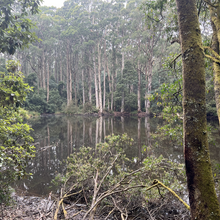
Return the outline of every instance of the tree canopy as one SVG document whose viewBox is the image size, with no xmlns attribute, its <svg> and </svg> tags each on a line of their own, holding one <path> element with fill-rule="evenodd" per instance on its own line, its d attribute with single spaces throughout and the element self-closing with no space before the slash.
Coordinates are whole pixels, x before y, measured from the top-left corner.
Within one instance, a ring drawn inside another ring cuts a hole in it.
<svg viewBox="0 0 220 220">
<path fill-rule="evenodd" d="M 14 54 L 17 48 L 23 48 L 29 44 L 27 43 L 34 42 L 38 37 L 30 30 L 34 26 L 33 22 L 26 16 L 35 14 L 39 12 L 39 5 L 42 0 L 18 0 L 20 1 L 12 0 L 5 0 L 0 2 L 0 52 L 6 52 L 10 54 Z"/>
</svg>

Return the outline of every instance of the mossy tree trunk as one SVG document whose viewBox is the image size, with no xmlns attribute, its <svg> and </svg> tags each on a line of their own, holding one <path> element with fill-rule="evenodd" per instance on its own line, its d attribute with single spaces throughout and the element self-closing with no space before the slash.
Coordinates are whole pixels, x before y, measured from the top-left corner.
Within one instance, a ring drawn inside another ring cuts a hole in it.
<svg viewBox="0 0 220 220">
<path fill-rule="evenodd" d="M 176 0 L 178 12 L 182 55 L 183 67 L 183 89 L 184 137 L 184 149 L 187 180 L 191 213 L 192 219 L 200 219 L 204 220 L 209 219 L 220 219 L 220 210 L 214 186 L 214 183 L 211 168 L 208 143 L 207 139 L 205 93 L 205 74 L 204 55 L 202 45 L 201 36 L 195 0 Z"/>
</svg>

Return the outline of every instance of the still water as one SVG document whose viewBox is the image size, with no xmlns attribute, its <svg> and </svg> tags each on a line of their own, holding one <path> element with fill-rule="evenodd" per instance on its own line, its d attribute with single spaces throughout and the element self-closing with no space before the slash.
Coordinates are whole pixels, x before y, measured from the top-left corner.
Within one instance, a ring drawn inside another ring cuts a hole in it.
<svg viewBox="0 0 220 220">
<path fill-rule="evenodd" d="M 135 158 L 140 161 L 150 155 L 160 156 L 161 154 L 170 160 L 183 163 L 183 151 L 182 146 L 175 146 L 169 138 L 162 140 L 153 139 L 153 135 L 157 130 L 158 125 L 164 122 L 159 118 L 119 117 L 102 117 L 98 118 L 94 117 L 74 116 L 47 116 L 28 121 L 34 130 L 32 134 L 35 140 L 35 144 L 37 152 L 36 157 L 30 161 L 27 171 L 33 173 L 32 178 L 30 178 L 17 182 L 15 188 L 19 193 L 19 191 L 26 195 L 47 196 L 52 190 L 56 189 L 52 186 L 51 181 L 59 172 L 62 172 L 63 167 L 62 163 L 73 151 L 78 149 L 82 146 L 86 146 L 95 147 L 96 144 L 104 141 L 104 137 L 111 134 L 119 135 L 120 134 L 127 133 L 129 137 L 134 139 L 133 145 L 127 149 L 126 155 L 130 158 Z M 220 136 L 217 127 L 217 123 L 211 121 L 212 127 L 212 139 L 215 144 L 210 144 L 211 158 L 219 163 L 220 163 Z M 147 146 L 147 150 L 143 151 L 143 145 Z"/>
</svg>

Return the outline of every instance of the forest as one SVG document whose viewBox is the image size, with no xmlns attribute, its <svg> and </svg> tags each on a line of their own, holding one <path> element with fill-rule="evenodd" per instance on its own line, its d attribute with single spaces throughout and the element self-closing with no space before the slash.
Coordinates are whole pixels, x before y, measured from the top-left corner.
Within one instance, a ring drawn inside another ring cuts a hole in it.
<svg viewBox="0 0 220 220">
<path fill-rule="evenodd" d="M 64 207 L 64 201 L 71 196 L 75 198 L 83 197 L 88 208 L 81 219 L 94 219 L 98 212 L 108 218 L 118 210 L 121 220 L 128 219 L 132 208 L 128 209 L 134 201 L 139 203 L 152 188 L 157 188 L 162 187 L 178 198 L 190 212 L 191 219 L 220 219 L 220 209 L 218 199 L 218 184 L 215 179 L 217 175 L 210 160 L 209 146 L 211 132 L 207 126 L 207 119 L 220 121 L 220 57 L 219 52 L 220 32 L 220 0 L 73 0 L 66 0 L 61 8 L 40 6 L 41 0 L 7 0 L 0 3 L 0 104 L 0 183 L 4 186 L 0 190 L 0 204 L 10 204 L 11 183 L 30 175 L 25 168 L 38 152 L 33 143 L 31 122 L 25 122 L 24 117 L 36 115 L 81 115 L 94 117 L 131 116 L 138 116 L 138 138 L 139 140 L 141 122 L 139 117 L 145 117 L 145 128 L 149 127 L 148 123 L 149 117 L 157 117 L 163 119 L 163 125 L 157 127 L 156 136 L 161 138 L 168 137 L 180 147 L 183 147 L 184 169 L 179 163 L 160 157 L 154 158 L 149 156 L 138 162 L 140 167 L 136 167 L 135 159 L 127 158 L 123 146 L 129 146 L 134 141 L 127 134 L 106 136 L 102 144 L 102 125 L 105 120 L 99 119 L 100 140 L 96 141 L 95 149 L 82 145 L 77 151 L 66 158 L 66 168 L 54 178 L 53 183 L 62 187 L 57 206 L 50 214 L 54 212 L 53 218 L 67 218 L 67 213 Z M 181 174 L 185 176 L 188 190 L 188 205 L 172 191 L 171 184 L 178 185 L 182 180 Z M 72 144 L 72 123 L 68 118 L 68 139 Z M 85 123 L 83 119 L 83 145 L 85 134 Z M 128 205 L 120 206 L 118 201 L 126 201 Z M 171 178 L 175 169 L 177 180 Z M 103 211 L 106 206 L 113 207 L 105 212 Z M 47 125 L 47 134 L 50 138 L 50 130 Z M 92 126 L 90 122 L 90 137 L 91 141 Z M 149 165 L 156 169 L 156 174 L 149 167 Z M 150 128 L 145 135 L 150 136 Z M 153 219 L 149 211 L 149 219 Z M 144 146 L 144 151 L 150 147 Z M 122 121 L 124 130 L 124 117 Z M 166 187 L 162 180 L 168 184 Z M 101 162 L 105 157 L 105 163 Z M 81 211 L 73 215 L 79 215 Z"/>
<path fill-rule="evenodd" d="M 174 32 L 168 31 L 172 26 L 176 28 L 173 10 L 175 10 L 172 5 L 169 6 L 166 17 L 160 15 L 159 9 L 156 11 L 157 21 L 144 14 L 144 9 L 139 9 L 142 5 L 142 1 L 119 1 L 114 3 L 106 1 L 66 1 L 63 7 L 59 9 L 51 7 L 41 7 L 41 12 L 31 17 L 32 21 L 36 24 L 36 28 L 33 29 L 40 40 L 30 45 L 28 49 L 22 50 L 17 50 L 14 55 L 21 63 L 21 71 L 26 76 L 25 80 L 29 85 L 34 87 L 33 93 L 29 94 L 25 104 L 26 109 L 36 111 L 40 113 L 51 113 L 63 111 L 68 113 L 87 112 L 98 112 L 100 113 L 118 111 L 116 112 L 145 112 L 149 115 L 150 109 L 150 97 L 161 84 L 170 80 L 166 71 L 163 67 L 163 57 L 172 58 L 180 49 L 179 45 L 169 43 L 168 38 L 173 39 Z M 4 63 L 4 56 L 1 61 Z"/>
</svg>

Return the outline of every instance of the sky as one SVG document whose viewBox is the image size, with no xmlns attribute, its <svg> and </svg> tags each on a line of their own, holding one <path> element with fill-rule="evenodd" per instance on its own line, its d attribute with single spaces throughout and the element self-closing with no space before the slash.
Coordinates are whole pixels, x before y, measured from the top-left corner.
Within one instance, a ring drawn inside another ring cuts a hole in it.
<svg viewBox="0 0 220 220">
<path fill-rule="evenodd" d="M 44 0 L 42 4 L 40 5 L 45 6 L 54 6 L 58 8 L 62 7 L 65 0 Z"/>
</svg>

